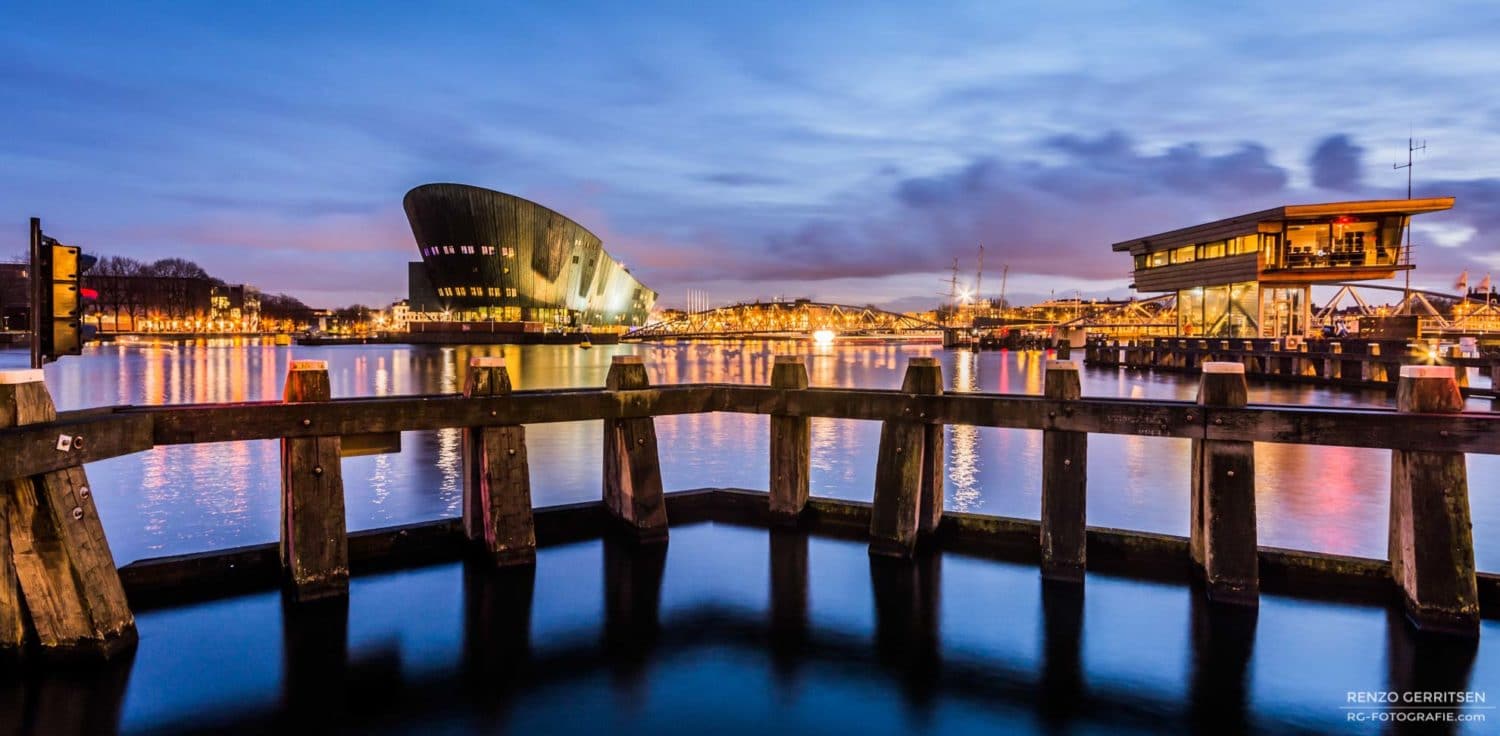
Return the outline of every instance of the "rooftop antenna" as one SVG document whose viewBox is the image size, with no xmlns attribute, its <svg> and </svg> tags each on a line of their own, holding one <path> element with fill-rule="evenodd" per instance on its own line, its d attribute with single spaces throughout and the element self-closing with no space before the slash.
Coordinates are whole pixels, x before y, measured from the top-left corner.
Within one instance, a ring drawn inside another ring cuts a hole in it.
<svg viewBox="0 0 1500 736">
<path fill-rule="evenodd" d="M 1407 199 L 1411 200 L 1413 193 L 1413 182 L 1412 177 L 1414 160 L 1412 155 L 1417 151 L 1426 151 L 1427 143 L 1424 138 L 1419 145 L 1414 138 L 1409 136 L 1408 141 L 1408 158 L 1406 164 L 1393 163 L 1393 170 L 1406 169 L 1408 178 L 1407 185 Z M 1411 309 L 1410 274 L 1412 270 L 1408 267 L 1405 271 L 1405 280 L 1403 304 L 1404 312 L 1409 314 Z M 1411 265 L 1412 250 L 1410 217 L 1408 214 L 1406 225 L 1406 241 L 1405 253 L 1407 266 Z"/>
</svg>

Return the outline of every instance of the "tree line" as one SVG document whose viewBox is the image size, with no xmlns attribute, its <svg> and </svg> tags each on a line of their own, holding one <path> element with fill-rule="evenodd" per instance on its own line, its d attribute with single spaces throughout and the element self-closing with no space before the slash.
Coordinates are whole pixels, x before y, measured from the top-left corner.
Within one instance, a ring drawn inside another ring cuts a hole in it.
<svg viewBox="0 0 1500 736">
<path fill-rule="evenodd" d="M 190 321 L 210 319 L 212 309 L 211 300 L 213 288 L 227 286 L 223 280 L 212 276 L 195 262 L 180 258 L 164 258 L 149 263 L 123 256 L 109 256 L 100 258 L 81 278 L 81 285 L 98 293 L 88 312 L 101 322 L 104 316 L 112 317 L 117 330 L 135 330 L 141 319 Z M 292 325 L 305 324 L 312 319 L 314 310 L 295 297 L 285 294 L 263 294 L 260 298 L 259 314 L 263 323 L 281 322 Z"/>
</svg>

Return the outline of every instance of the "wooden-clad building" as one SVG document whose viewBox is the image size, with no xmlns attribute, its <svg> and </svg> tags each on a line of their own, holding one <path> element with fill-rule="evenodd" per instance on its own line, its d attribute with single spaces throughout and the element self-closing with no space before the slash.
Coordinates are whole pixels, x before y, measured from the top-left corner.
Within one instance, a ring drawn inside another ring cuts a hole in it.
<svg viewBox="0 0 1500 736">
<path fill-rule="evenodd" d="M 1178 334 L 1226 337 L 1280 337 L 1305 334 L 1310 328 L 1310 288 L 1312 284 L 1384 279 L 1414 267 L 1402 242 L 1412 215 L 1451 209 L 1454 197 L 1357 201 L 1283 206 L 1112 244 L 1113 251 L 1131 253 L 1134 261 L 1134 289 L 1145 292 L 1177 292 Z"/>
</svg>

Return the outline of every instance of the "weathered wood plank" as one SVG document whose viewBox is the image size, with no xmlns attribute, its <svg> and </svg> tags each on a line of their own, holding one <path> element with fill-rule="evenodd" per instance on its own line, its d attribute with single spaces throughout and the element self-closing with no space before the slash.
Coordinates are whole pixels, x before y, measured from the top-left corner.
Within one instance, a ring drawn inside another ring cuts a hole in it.
<svg viewBox="0 0 1500 736">
<path fill-rule="evenodd" d="M 883 422 L 875 475 L 874 503 L 871 517 L 869 550 L 872 555 L 911 557 L 926 515 L 931 517 L 931 527 L 935 528 L 941 517 L 941 498 L 942 488 L 940 470 L 935 490 L 931 487 L 934 463 L 941 469 L 942 457 L 927 459 L 929 426 L 918 416 L 897 416 Z M 903 382 L 903 391 L 933 393 L 942 390 L 941 368 L 935 358 L 911 358 Z M 927 494 L 936 494 L 936 510 L 932 499 L 923 497 Z"/>
<path fill-rule="evenodd" d="M 464 463 L 464 526 L 469 539 L 497 566 L 534 563 L 536 544 L 531 502 L 529 469 L 524 426 L 501 426 L 464 428 L 462 439 Z M 477 357 L 471 360 L 465 391 L 466 396 L 501 396 L 511 392 L 511 383 L 503 358 Z"/>
<path fill-rule="evenodd" d="M 638 418 L 606 418 L 604 428 L 603 493 L 606 505 L 614 516 L 619 519 L 643 541 L 665 541 L 668 532 L 654 420 L 649 416 Z M 621 406 L 650 401 L 642 390 L 650 385 L 644 365 L 638 356 L 614 356 L 606 381 L 606 389 L 617 393 Z"/>
<path fill-rule="evenodd" d="M 1479 610 L 1465 456 L 1458 452 L 1393 450 L 1392 455 L 1389 554 L 1393 579 L 1402 591 L 1408 617 L 1419 628 L 1477 637 L 1479 633 Z M 1398 409 L 1408 412 L 1461 412 L 1464 403 L 1451 366 L 1404 366 L 1399 373 Z"/>
<path fill-rule="evenodd" d="M 152 415 L 96 412 L 61 413 L 57 421 L 43 423 L 39 426 L 24 426 L 0 430 L 0 478 L 14 478 L 34 475 L 152 449 Z M 72 439 L 84 438 L 83 443 L 74 443 L 66 453 L 56 449 L 60 435 L 66 435 Z"/>
<path fill-rule="evenodd" d="M 1042 574 L 1045 578 L 1082 582 L 1086 564 L 1086 519 L 1087 433 L 1047 430 L 1043 433 L 1041 530 L 1040 541 Z M 1077 400 L 1082 396 L 1078 363 L 1054 360 L 1047 362 L 1044 377 L 1044 394 L 1050 399 L 1061 401 Z"/>
<path fill-rule="evenodd" d="M 348 595 L 348 549 L 341 467 L 341 438 L 335 435 L 283 439 L 281 445 L 281 558 L 293 599 L 303 601 Z M 283 395 L 287 402 L 316 402 L 330 400 L 331 390 L 326 364 L 321 361 L 292 361 Z"/>
<path fill-rule="evenodd" d="M 55 655 L 107 658 L 135 647 L 135 625 L 83 469 L 76 465 L 7 481 L 0 494 L 9 498 L 2 506 L 7 516 L 1 525 L 7 534 L 0 583 L 10 589 L 0 593 L 0 601 L 24 602 L 33 630 L 45 652 Z M 0 375 L 0 421 L 26 424 L 52 422 L 57 415 L 39 371 L 6 371 Z M 11 645 L 15 630 L 15 610 L 0 611 L 0 623 Z M 50 447 L 49 452 L 75 458 L 71 442 Z M 6 584 L 13 574 L 14 589 Z"/>
<path fill-rule="evenodd" d="M 1259 589 L 1255 493 L 1254 446 L 1252 442 L 1203 439 L 1192 442 L 1190 550 L 1194 564 L 1201 566 L 1209 597 L 1216 601 L 1257 606 Z M 1244 406 L 1248 393 L 1242 363 L 1210 362 L 1204 364 L 1197 400 L 1203 406 Z"/>
<path fill-rule="evenodd" d="M 775 516 L 787 521 L 795 520 L 805 507 L 810 491 L 810 420 L 805 417 L 787 417 L 773 414 L 770 418 L 770 465 L 769 469 L 770 509 Z M 808 375 L 805 360 L 800 356 L 776 356 L 771 378 L 771 387 L 783 391 L 799 391 L 808 388 Z"/>
</svg>

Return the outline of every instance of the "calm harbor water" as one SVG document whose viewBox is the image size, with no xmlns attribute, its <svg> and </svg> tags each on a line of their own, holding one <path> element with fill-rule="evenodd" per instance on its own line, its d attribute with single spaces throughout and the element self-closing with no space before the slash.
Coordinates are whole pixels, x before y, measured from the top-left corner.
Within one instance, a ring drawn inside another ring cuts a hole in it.
<svg viewBox="0 0 1500 736">
<path fill-rule="evenodd" d="M 517 389 L 601 386 L 613 354 L 642 354 L 654 383 L 713 382 L 768 383 L 775 353 L 806 352 L 814 386 L 897 388 L 909 357 L 937 356 L 950 391 L 1040 393 L 1045 354 L 1037 352 L 952 352 L 927 344 L 844 344 L 821 348 L 789 343 L 749 342 L 619 345 L 583 350 L 569 346 L 401 346 L 279 347 L 251 340 L 98 346 L 46 367 L 48 385 L 61 409 L 122 404 L 167 404 L 279 399 L 290 358 L 328 360 L 334 397 L 377 396 L 460 391 L 469 357 L 504 354 Z M 170 447 L 90 465 L 89 474 L 117 562 L 275 541 L 279 509 L 276 441 Z M 1260 444 L 1256 450 L 1261 544 L 1374 557 L 1385 556 L 1389 452 L 1378 450 Z M 1089 524 L 1185 535 L 1188 522 L 1188 440 L 1096 435 L 1089 437 Z M 406 432 L 401 453 L 344 460 L 346 507 L 351 531 L 457 515 L 461 496 L 459 432 Z M 947 441 L 946 506 L 951 509 L 1029 518 L 1039 518 L 1041 432 L 950 426 Z M 665 483 L 668 490 L 707 487 L 767 488 L 767 419 L 757 416 L 710 414 L 657 419 Z M 531 426 L 528 431 L 535 505 L 541 506 L 599 499 L 602 429 L 599 422 Z M 875 422 L 812 420 L 813 494 L 856 501 L 871 499 L 879 423 Z M 1082 384 L 1085 396 L 1191 399 L 1197 389 L 1195 376 L 1086 368 Z M 1482 570 L 1500 571 L 1500 505 L 1491 490 L 1500 459 L 1472 454 L 1469 467 L 1477 562 Z M 1251 402 L 1344 406 L 1389 406 L 1393 398 L 1384 393 L 1253 383 Z M 0 365 L 24 365 L 25 353 L 0 352 Z"/>
<path fill-rule="evenodd" d="M 353 579 L 347 602 L 294 607 L 272 592 L 137 614 L 141 645 L 132 657 L 99 670 L 35 672 L 14 686 L 0 667 L 0 733 L 95 733 L 640 733 L 644 734 L 1179 733 L 1401 733 L 1389 725 L 1349 721 L 1348 692 L 1494 690 L 1500 679 L 1500 622 L 1485 621 L 1478 646 L 1415 637 L 1398 612 L 1264 596 L 1257 616 L 1209 607 L 1191 588 L 1089 576 L 1085 587 L 1044 585 L 1033 567 L 944 555 L 906 563 L 870 558 L 858 542 L 708 524 L 673 528 L 669 545 L 645 548 L 607 540 L 539 549 L 536 568 L 489 574 L 457 563 Z M 1453 724 L 1451 732 L 1494 733 L 1485 723 Z"/>
<path fill-rule="evenodd" d="M 899 562 L 869 558 L 863 543 L 703 523 L 673 529 L 669 545 L 642 548 L 610 539 L 542 548 L 535 567 L 493 573 L 460 562 L 353 578 L 347 601 L 297 606 L 273 592 L 138 612 L 139 649 L 102 669 L 0 668 L 0 734 L 122 733 L 602 733 L 1393 733 L 1393 724 L 1351 721 L 1349 692 L 1474 691 L 1500 698 L 1500 622 L 1484 621 L 1478 645 L 1415 636 L 1398 611 L 1264 596 L 1258 614 L 1209 606 L 1193 588 L 1089 575 L 1085 587 L 1044 584 L 1034 567 L 949 555 Z M 774 352 L 807 347 L 761 342 L 664 346 L 431 348 L 374 346 L 317 349 L 209 343 L 103 347 L 48 367 L 48 384 L 62 406 L 231 401 L 278 398 L 289 358 L 328 359 L 335 397 L 456 391 L 470 355 L 504 354 L 518 388 L 602 385 L 612 353 L 641 353 L 657 383 L 708 381 L 768 382 Z M 273 441 L 165 448 L 88 467 L 117 561 L 275 540 L 278 449 Z M 1262 543 L 1383 556 L 1388 458 L 1386 452 L 1263 445 L 1257 448 Z M 1187 527 L 1187 441 L 1095 436 L 1090 439 L 1089 523 L 1182 534 Z M 458 513 L 458 433 L 407 433 L 402 453 L 344 461 L 350 528 L 378 527 Z M 947 353 L 933 346 L 848 345 L 808 354 L 814 385 L 896 388 L 909 356 L 938 356 L 951 390 L 1040 392 L 1041 353 Z M 1040 432 L 953 427 L 948 438 L 947 507 L 1016 517 L 1038 515 Z M 658 419 L 666 485 L 673 489 L 713 486 L 766 487 L 766 419 L 725 414 Z M 528 428 L 537 505 L 597 499 L 601 427 L 591 422 Z M 817 495 L 869 499 L 879 424 L 814 420 L 813 479 Z M 1085 395 L 1190 399 L 1195 383 L 1185 376 L 1085 370 Z M 1500 550 L 1484 542 L 1500 525 L 1486 492 L 1490 458 L 1469 458 L 1480 567 L 1500 569 Z M 1252 401 L 1383 406 L 1385 395 L 1253 385 Z M 1446 725 L 1435 732 L 1493 733 L 1492 721 Z"/>
</svg>

